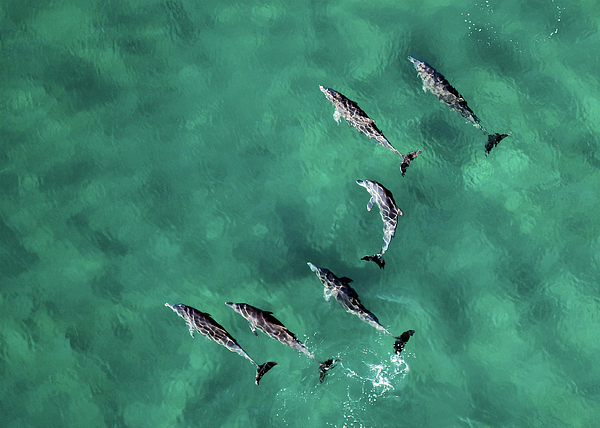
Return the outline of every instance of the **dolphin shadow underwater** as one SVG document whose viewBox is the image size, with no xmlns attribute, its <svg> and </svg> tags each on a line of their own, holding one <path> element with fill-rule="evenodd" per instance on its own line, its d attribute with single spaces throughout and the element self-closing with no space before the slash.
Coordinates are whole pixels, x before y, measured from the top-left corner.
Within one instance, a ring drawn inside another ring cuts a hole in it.
<svg viewBox="0 0 600 428">
<path fill-rule="evenodd" d="M 339 278 L 328 269 L 318 267 L 308 261 L 308 265 L 324 285 L 324 297 L 327 302 L 332 296 L 347 312 L 356 316 L 379 331 L 391 336 L 395 338 L 394 349 L 396 354 L 400 354 L 411 337 L 415 332 L 414 330 L 407 330 L 397 337 L 387 330 L 379 321 L 377 317 L 362 304 L 355 290 L 349 284 L 352 280 L 346 277 Z"/>
<path fill-rule="evenodd" d="M 424 61 L 419 60 L 409 56 L 408 60 L 412 62 L 419 76 L 423 82 L 423 91 L 428 90 L 436 96 L 439 100 L 447 105 L 453 110 L 457 112 L 465 119 L 478 129 L 482 131 L 488 138 L 485 148 L 486 157 L 494 147 L 496 147 L 500 141 L 511 135 L 509 134 L 489 134 L 487 130 L 480 124 L 480 120 L 468 106 L 467 103 L 460 93 L 452 86 L 444 76 Z"/>
<path fill-rule="evenodd" d="M 259 365 L 246 353 L 232 336 L 208 314 L 186 305 L 182 304 L 173 305 L 166 303 L 164 305 L 170 308 L 186 321 L 190 334 L 194 339 L 194 331 L 197 331 L 207 338 L 216 342 L 230 350 L 249 360 L 257 369 L 255 382 L 258 386 L 262 377 L 273 367 L 278 364 L 275 362 L 269 362 Z"/>
<path fill-rule="evenodd" d="M 320 90 L 324 93 L 326 97 L 335 107 L 334 118 L 338 123 L 342 117 L 352 126 L 360 132 L 370 138 L 378 142 L 382 146 L 387 148 L 401 157 L 401 163 L 400 168 L 402 176 L 404 176 L 411 161 L 415 159 L 423 150 L 418 150 L 410 152 L 404 155 L 399 152 L 387 139 L 377 127 L 374 120 L 369 117 L 358 105 L 357 103 L 349 99 L 339 92 L 332 89 L 320 86 Z"/>
<path fill-rule="evenodd" d="M 316 361 L 315 356 L 297 339 L 296 335 L 284 326 L 278 319 L 274 317 L 270 311 L 265 311 L 245 303 L 237 303 L 227 302 L 225 303 L 248 321 L 251 331 L 258 337 L 257 329 L 261 330 L 268 336 L 291 348 L 303 353 L 312 359 Z M 330 359 L 323 362 L 319 362 L 320 383 L 324 381 L 327 371 L 335 366 L 335 359 Z"/>
</svg>

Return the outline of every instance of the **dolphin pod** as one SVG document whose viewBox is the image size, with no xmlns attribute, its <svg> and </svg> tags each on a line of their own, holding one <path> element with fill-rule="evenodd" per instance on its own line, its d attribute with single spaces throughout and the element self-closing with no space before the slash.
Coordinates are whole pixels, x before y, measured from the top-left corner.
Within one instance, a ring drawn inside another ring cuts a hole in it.
<svg viewBox="0 0 600 428">
<path fill-rule="evenodd" d="M 415 332 L 411 329 L 405 331 L 399 336 L 395 336 L 379 322 L 378 318 L 362 304 L 356 291 L 349 284 L 353 281 L 346 277 L 339 278 L 327 269 L 318 267 L 309 261 L 308 266 L 317 276 L 324 286 L 324 297 L 327 302 L 332 297 L 348 312 L 379 331 L 394 338 L 394 352 L 399 355 Z M 423 90 L 432 92 L 437 98 L 459 114 L 488 137 L 485 149 L 486 156 L 502 140 L 511 134 L 489 134 L 463 97 L 448 81 L 444 76 L 424 61 L 409 57 L 423 83 Z M 401 157 L 400 173 L 404 176 L 410 164 L 423 150 L 417 150 L 402 154 L 392 145 L 375 123 L 356 103 L 337 91 L 320 85 L 320 89 L 329 101 L 335 106 L 334 119 L 338 122 L 343 118 L 358 131 Z M 268 311 L 264 311 L 248 304 L 227 302 L 226 304 L 247 320 L 253 333 L 258 337 L 257 329 L 262 331 L 268 336 L 318 362 L 321 383 L 325 378 L 326 373 L 337 363 L 333 358 L 319 363 L 315 357 L 296 336 Z M 258 385 L 262 377 L 278 363 L 271 361 L 260 365 L 252 359 L 229 333 L 208 314 L 186 305 L 164 303 L 186 321 L 190 333 L 193 338 L 195 331 L 245 358 L 256 367 L 255 383 Z M 368 212 L 376 203 L 384 225 L 383 245 L 379 253 L 363 257 L 362 260 L 373 261 L 383 270 L 385 263 L 383 256 L 395 234 L 399 215 L 403 215 L 402 210 L 396 205 L 392 193 L 380 183 L 372 180 L 356 180 L 357 184 L 365 188 L 371 196 L 367 205 Z"/>
</svg>

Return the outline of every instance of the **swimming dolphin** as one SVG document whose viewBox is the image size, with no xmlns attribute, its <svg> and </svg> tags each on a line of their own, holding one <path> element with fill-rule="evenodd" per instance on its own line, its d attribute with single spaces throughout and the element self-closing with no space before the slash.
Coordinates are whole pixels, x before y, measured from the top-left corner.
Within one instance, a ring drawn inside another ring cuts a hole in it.
<svg viewBox="0 0 600 428">
<path fill-rule="evenodd" d="M 451 108 L 456 111 L 464 118 L 489 137 L 486 146 L 486 155 L 490 153 L 491 148 L 496 146 L 499 142 L 510 134 L 488 134 L 488 131 L 480 124 L 480 120 L 468 106 L 461 94 L 448 82 L 446 78 L 427 63 L 409 56 L 408 58 L 413 64 L 423 82 L 423 91 L 429 91 L 437 96 L 440 101 L 446 104 Z"/>
<path fill-rule="evenodd" d="M 349 313 L 356 315 L 364 322 L 374 327 L 378 330 L 395 338 L 394 348 L 396 353 L 400 354 L 409 338 L 414 334 L 414 330 L 408 330 L 398 337 L 393 336 L 378 320 L 376 316 L 366 308 L 361 302 L 356 292 L 349 284 L 352 280 L 346 277 L 339 278 L 329 270 L 324 268 L 320 268 L 309 262 L 307 263 L 310 269 L 314 272 L 324 285 L 324 298 L 328 301 L 333 296 L 343 308 Z"/>
<path fill-rule="evenodd" d="M 255 335 L 258 337 L 257 328 L 262 331 L 270 337 L 291 348 L 303 353 L 314 360 L 315 358 L 313 354 L 309 352 L 305 345 L 300 342 L 295 335 L 282 324 L 278 319 L 274 317 L 270 311 L 265 311 L 250 305 L 243 303 L 238 303 L 226 302 L 226 304 L 232 308 L 249 322 L 249 326 Z M 333 367 L 334 361 L 332 358 L 324 362 L 319 362 L 320 377 L 320 381 L 323 382 L 327 371 Z"/>
<path fill-rule="evenodd" d="M 324 93 L 327 99 L 335 105 L 334 119 L 338 122 L 342 116 L 349 124 L 368 137 L 375 140 L 381 145 L 387 148 L 398 155 L 402 158 L 401 169 L 403 177 L 411 161 L 416 158 L 418 154 L 422 153 L 422 149 L 403 155 L 396 149 L 392 145 L 377 127 L 374 122 L 354 101 L 350 100 L 342 94 L 332 89 L 320 86 L 320 90 Z"/>
<path fill-rule="evenodd" d="M 370 211 L 375 203 L 378 205 L 380 214 L 384 224 L 384 230 L 383 245 L 380 253 L 370 256 L 363 257 L 362 260 L 367 260 L 374 261 L 383 270 L 385 263 L 382 257 L 395 233 L 398 217 L 403 215 L 401 209 L 397 207 L 391 192 L 379 183 L 371 180 L 357 180 L 357 184 L 365 188 L 372 195 L 367 205 L 367 210 Z"/>
<path fill-rule="evenodd" d="M 255 384 L 258 385 L 263 375 L 278 363 L 274 362 L 269 362 L 259 365 L 246 353 L 232 336 L 207 313 L 204 313 L 194 308 L 181 304 L 171 305 L 165 302 L 165 306 L 170 308 L 186 321 L 191 336 L 194 337 L 194 330 L 198 331 L 199 333 L 247 359 L 257 368 Z"/>
</svg>

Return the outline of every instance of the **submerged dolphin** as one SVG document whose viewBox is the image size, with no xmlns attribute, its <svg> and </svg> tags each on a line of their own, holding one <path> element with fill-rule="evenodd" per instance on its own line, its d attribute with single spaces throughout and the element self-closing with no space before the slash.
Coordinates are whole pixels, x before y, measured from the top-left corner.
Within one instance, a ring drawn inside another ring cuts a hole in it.
<svg viewBox="0 0 600 428">
<path fill-rule="evenodd" d="M 198 331 L 199 333 L 247 359 L 257 368 L 256 378 L 255 383 L 258 385 L 263 375 L 278 363 L 274 362 L 269 362 L 259 365 L 247 354 L 230 334 L 208 314 L 191 307 L 181 304 L 172 305 L 168 303 L 164 305 L 170 308 L 186 321 L 191 336 L 194 337 L 194 330 Z"/>
<path fill-rule="evenodd" d="M 339 278 L 327 269 L 318 267 L 308 261 L 309 268 L 314 272 L 324 285 L 324 297 L 328 302 L 332 295 L 346 311 L 357 316 L 366 323 L 374 327 L 378 330 L 395 338 L 394 348 L 396 353 L 400 354 L 409 338 L 414 334 L 414 330 L 409 330 L 405 332 L 400 336 L 396 337 L 391 333 L 378 321 L 377 317 L 362 304 L 355 290 L 349 284 L 352 280 L 346 277 Z"/>
<path fill-rule="evenodd" d="M 391 192 L 379 183 L 371 180 L 357 180 L 357 184 L 367 189 L 371 196 L 366 208 L 370 212 L 375 202 L 378 205 L 380 214 L 384 224 L 384 230 L 383 245 L 380 253 L 378 254 L 363 257 L 362 260 L 367 260 L 374 261 L 383 270 L 385 263 L 382 257 L 395 233 L 398 217 L 403 215 L 402 211 L 397 206 Z"/>
<path fill-rule="evenodd" d="M 408 58 L 413 64 L 423 82 L 423 91 L 429 91 L 437 96 L 440 101 L 446 104 L 451 108 L 456 111 L 464 118 L 489 137 L 486 146 L 486 157 L 490 150 L 494 147 L 504 138 L 510 134 L 488 134 L 488 131 L 480 124 L 480 120 L 468 106 L 461 94 L 448 82 L 446 78 L 427 63 L 409 56 Z"/>
<path fill-rule="evenodd" d="M 342 94 L 332 89 L 320 86 L 320 90 L 324 93 L 327 99 L 335 105 L 334 119 L 338 122 L 342 116 L 349 124 L 368 137 L 375 140 L 381 145 L 387 148 L 398 155 L 402 158 L 401 169 L 403 177 L 411 161 L 416 158 L 418 154 L 422 153 L 422 149 L 403 155 L 396 149 L 392 145 L 377 127 L 373 119 L 369 118 L 367 114 L 353 101 L 349 99 Z"/>
<path fill-rule="evenodd" d="M 314 355 L 309 352 L 305 345 L 300 342 L 295 335 L 282 324 L 278 319 L 274 317 L 270 311 L 265 311 L 250 305 L 243 303 L 238 303 L 226 302 L 226 304 L 232 308 L 249 322 L 249 326 L 255 335 L 258 337 L 257 328 L 262 331 L 270 337 L 291 348 L 303 353 L 314 360 Z M 333 358 L 323 362 L 319 362 L 320 377 L 320 381 L 323 382 L 327 371 L 333 367 L 334 362 Z"/>
</svg>

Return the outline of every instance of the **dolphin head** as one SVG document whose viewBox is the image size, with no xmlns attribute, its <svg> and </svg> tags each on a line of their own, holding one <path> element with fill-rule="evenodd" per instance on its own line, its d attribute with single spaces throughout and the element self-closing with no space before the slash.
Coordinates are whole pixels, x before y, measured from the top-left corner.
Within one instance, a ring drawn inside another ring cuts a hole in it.
<svg viewBox="0 0 600 428">
<path fill-rule="evenodd" d="M 415 68 L 418 72 L 425 70 L 430 67 L 428 64 L 423 61 L 419 60 L 409 56 L 408 58 L 413 64 Z"/>
<path fill-rule="evenodd" d="M 307 262 L 307 264 L 313 272 L 314 272 L 318 273 L 319 269 L 319 268 L 310 262 Z"/>
<path fill-rule="evenodd" d="M 165 302 L 165 306 L 170 308 L 180 316 L 180 317 L 185 318 L 185 314 L 184 305 L 180 304 L 170 305 L 172 304 L 166 303 Z"/>
<path fill-rule="evenodd" d="M 225 304 L 235 310 L 237 313 L 242 314 L 243 307 L 246 305 L 243 303 L 238 303 L 226 302 Z"/>
</svg>

